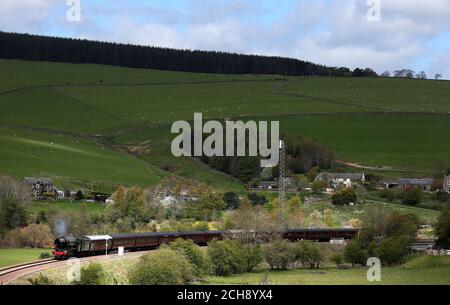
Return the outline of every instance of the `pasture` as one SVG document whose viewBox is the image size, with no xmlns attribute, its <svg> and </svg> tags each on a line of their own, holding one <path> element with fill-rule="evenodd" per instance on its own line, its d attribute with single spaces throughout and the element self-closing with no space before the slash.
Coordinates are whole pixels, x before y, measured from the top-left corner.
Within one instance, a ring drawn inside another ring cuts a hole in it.
<svg viewBox="0 0 450 305">
<path fill-rule="evenodd" d="M 43 253 L 51 253 L 51 249 L 32 249 L 26 248 L 24 249 L 0 249 L 0 267 L 10 266 L 27 262 L 39 260 L 40 254 Z"/>
<path fill-rule="evenodd" d="M 72 185 L 79 180 L 80 184 L 103 185 L 131 184 L 154 185 L 167 175 L 177 175 L 200 181 L 224 190 L 243 191 L 243 186 L 226 175 L 210 170 L 195 160 L 183 158 L 176 159 L 170 155 L 170 124 L 176 120 L 193 120 L 193 112 L 202 112 L 205 119 L 243 119 L 280 120 L 283 135 L 312 138 L 334 149 L 338 159 L 370 166 L 386 166 L 420 172 L 414 175 L 428 176 L 435 171 L 438 163 L 450 163 L 450 113 L 449 90 L 450 82 L 375 78 L 292 78 L 269 76 L 233 75 L 216 75 L 123 68 L 97 65 L 86 65 L 10 60 L 0 60 L 0 173 L 18 177 L 29 176 L 44 176 L 52 178 L 58 183 Z M 114 149 L 113 145 L 142 145 L 149 146 L 149 153 L 138 157 Z"/>
</svg>

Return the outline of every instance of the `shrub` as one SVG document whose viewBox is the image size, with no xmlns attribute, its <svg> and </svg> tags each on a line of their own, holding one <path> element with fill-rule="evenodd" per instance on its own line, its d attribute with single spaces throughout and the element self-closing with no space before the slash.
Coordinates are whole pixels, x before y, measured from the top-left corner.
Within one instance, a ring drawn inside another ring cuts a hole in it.
<svg viewBox="0 0 450 305">
<path fill-rule="evenodd" d="M 47 247 L 52 246 L 55 239 L 51 231 L 51 229 L 48 225 L 40 224 L 32 224 L 19 230 L 19 235 L 22 243 L 24 247 L 43 248 Z"/>
<path fill-rule="evenodd" d="M 224 194 L 223 199 L 223 200 L 225 204 L 225 208 L 228 210 L 234 210 L 238 209 L 240 205 L 240 201 L 238 195 L 234 192 L 228 192 Z"/>
<path fill-rule="evenodd" d="M 213 265 L 213 269 L 214 273 L 218 276 L 227 276 L 233 274 L 238 274 L 247 271 L 248 263 L 244 249 L 241 243 L 237 241 L 231 240 L 216 241 L 210 243 L 208 247 L 208 254 L 211 261 Z"/>
<path fill-rule="evenodd" d="M 263 256 L 267 263 L 270 265 L 271 269 L 283 269 L 283 270 L 287 269 L 289 265 L 292 261 L 292 254 L 290 244 L 285 240 L 280 239 L 276 239 L 271 243 L 263 246 Z"/>
<path fill-rule="evenodd" d="M 186 256 L 169 248 L 162 248 L 161 250 L 141 257 L 140 261 L 138 262 L 130 273 L 129 278 L 130 284 L 137 285 L 183 285 L 188 283 L 194 279 L 194 270 L 192 265 L 186 257 Z"/>
<path fill-rule="evenodd" d="M 97 263 L 92 263 L 85 267 L 81 268 L 80 281 L 75 281 L 71 283 L 74 285 L 100 285 L 104 284 L 105 280 L 105 274 L 102 265 L 101 265 Z"/>
<path fill-rule="evenodd" d="M 39 259 L 45 259 L 52 258 L 52 257 L 51 253 L 47 252 L 44 252 L 39 255 Z"/>
<path fill-rule="evenodd" d="M 337 253 L 339 254 L 336 254 L 332 256 L 331 255 L 330 261 L 334 263 L 339 268 L 344 262 L 344 258 L 342 254 L 341 253 Z"/>
<path fill-rule="evenodd" d="M 37 248 L 45 248 L 53 246 L 54 237 L 49 226 L 42 224 L 32 224 L 26 227 L 9 231 L 5 236 L 0 242 L 1 247 L 16 248 L 28 247 Z"/>
<path fill-rule="evenodd" d="M 263 258 L 261 246 L 258 244 L 246 244 L 248 245 L 244 245 L 245 258 L 246 264 L 245 266 L 246 272 L 250 272 L 260 264 Z"/>
<path fill-rule="evenodd" d="M 312 269 L 315 268 L 319 268 L 320 264 L 323 260 L 323 256 L 320 250 L 316 244 L 312 242 L 308 241 L 302 241 L 297 243 L 292 247 L 291 252 L 291 257 L 293 261 L 301 263 L 302 267 L 307 267 Z"/>
<path fill-rule="evenodd" d="M 38 286 L 42 285 L 45 286 L 52 285 L 56 285 L 56 283 L 52 280 L 42 274 L 39 274 L 39 276 L 34 278 L 29 278 L 28 281 L 29 281 L 31 285 Z"/>
<path fill-rule="evenodd" d="M 259 195 L 254 193 L 251 193 L 247 195 L 248 200 L 249 199 L 253 206 L 255 206 L 259 205 L 263 206 L 268 202 L 267 198 L 263 195 Z"/>
<path fill-rule="evenodd" d="M 417 235 L 419 220 L 417 216 L 412 214 L 403 213 L 398 211 L 394 211 L 388 216 L 386 226 L 386 230 L 385 235 L 388 237 L 394 237 L 403 236 L 414 237 Z"/>
<path fill-rule="evenodd" d="M 357 199 L 357 195 L 354 189 L 352 188 L 346 188 L 341 191 L 335 192 L 332 196 L 332 203 L 335 205 L 347 205 L 351 203 L 355 203 Z"/>
<path fill-rule="evenodd" d="M 363 247 L 363 246 L 360 240 L 356 239 L 350 241 L 347 245 L 344 250 L 344 257 L 345 261 L 352 264 L 353 266 L 358 265 L 362 266 L 366 264 L 367 256 L 368 256 L 367 252 Z"/>
<path fill-rule="evenodd" d="M 317 194 L 323 192 L 326 188 L 329 185 L 326 182 L 322 181 L 316 181 L 314 182 L 313 182 L 311 187 L 312 187 L 313 192 Z"/>
<path fill-rule="evenodd" d="M 437 245 L 438 246 L 447 249 L 450 247 L 450 206 L 448 203 L 443 209 L 440 214 L 437 225 L 436 226 L 436 234 L 438 238 Z"/>
<path fill-rule="evenodd" d="M 193 267 L 193 272 L 195 276 L 199 278 L 210 273 L 212 268 L 211 263 L 206 253 L 201 250 L 200 247 L 195 244 L 191 240 L 178 239 L 168 245 L 169 248 L 182 254 L 186 257 Z"/>
<path fill-rule="evenodd" d="M 386 198 L 389 202 L 393 202 L 396 198 L 396 194 L 394 190 L 390 189 L 384 189 L 380 191 L 380 197 L 382 198 Z"/>
<path fill-rule="evenodd" d="M 403 191 L 402 196 L 402 201 L 404 204 L 411 205 L 416 205 L 420 203 L 422 199 L 422 192 L 419 188 L 409 187 L 408 187 Z"/>
<path fill-rule="evenodd" d="M 201 222 L 196 222 L 193 224 L 192 225 L 192 230 L 197 231 L 202 231 L 204 232 L 209 231 L 209 226 L 208 222 L 200 221 Z"/>
<path fill-rule="evenodd" d="M 402 262 L 407 255 L 408 251 L 409 240 L 407 236 L 402 236 L 398 237 L 386 238 L 382 240 L 380 247 L 375 249 L 374 252 L 377 257 L 379 257 L 383 264 L 387 265 L 396 264 Z"/>
<path fill-rule="evenodd" d="M 11 199 L 7 199 L 1 202 L 0 209 L 0 228 L 9 229 L 14 229 L 18 227 L 23 226 L 27 224 L 27 214 L 24 206 L 20 203 Z"/>
</svg>

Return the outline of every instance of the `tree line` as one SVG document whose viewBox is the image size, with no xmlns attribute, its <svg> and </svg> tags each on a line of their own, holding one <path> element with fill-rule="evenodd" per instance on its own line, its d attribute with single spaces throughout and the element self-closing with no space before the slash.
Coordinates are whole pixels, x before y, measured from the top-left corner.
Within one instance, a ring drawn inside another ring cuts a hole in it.
<svg viewBox="0 0 450 305">
<path fill-rule="evenodd" d="M 343 67 L 339 68 L 329 67 L 295 59 L 270 56 L 264 56 L 208 51 L 185 50 L 136 45 L 74 39 L 2 32 L 0 30 L 0 58 L 58 62 L 102 64 L 126 67 L 206 73 L 237 74 L 258 74 L 295 76 L 363 76 L 362 72 L 374 71 L 369 69 L 363 70 L 358 69 L 355 75 L 347 68 Z"/>
</svg>

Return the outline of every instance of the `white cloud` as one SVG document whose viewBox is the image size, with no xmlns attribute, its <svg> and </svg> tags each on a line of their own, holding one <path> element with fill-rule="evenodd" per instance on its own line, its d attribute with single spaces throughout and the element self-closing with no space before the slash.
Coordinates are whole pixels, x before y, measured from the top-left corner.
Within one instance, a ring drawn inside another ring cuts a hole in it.
<svg viewBox="0 0 450 305">
<path fill-rule="evenodd" d="M 0 4 L 0 29 L 5 31 L 18 32 L 35 32 L 45 29 L 45 25 L 48 19 L 50 11 L 54 6 L 62 2 L 59 0 L 24 0 L 20 1 L 16 0 L 2 0 Z"/>
<path fill-rule="evenodd" d="M 136 5 L 131 2 L 111 1 L 106 4 L 83 1 L 83 23 L 69 25 L 64 19 L 65 0 L 2 0 L 0 14 L 0 30 L 46 33 L 71 33 L 76 37 L 159 46 L 288 56 L 334 66 L 371 67 L 380 72 L 402 68 L 420 69 L 425 58 L 430 58 L 428 74 L 434 74 L 440 64 L 442 70 L 450 70 L 450 63 L 446 52 L 450 46 L 430 47 L 428 43 L 443 33 L 450 33 L 450 0 L 381 0 L 382 17 L 380 22 L 369 22 L 366 17 L 368 8 L 365 0 L 312 0 L 295 2 L 295 7 L 268 21 L 267 16 L 272 13 L 273 3 L 269 6 L 269 0 L 263 1 L 256 5 L 254 0 L 188 0 L 188 10 L 171 5 L 166 6 L 149 3 Z M 52 16 L 58 8 L 61 12 L 59 17 Z M 51 23 L 58 25 L 56 31 L 50 27 Z"/>
</svg>

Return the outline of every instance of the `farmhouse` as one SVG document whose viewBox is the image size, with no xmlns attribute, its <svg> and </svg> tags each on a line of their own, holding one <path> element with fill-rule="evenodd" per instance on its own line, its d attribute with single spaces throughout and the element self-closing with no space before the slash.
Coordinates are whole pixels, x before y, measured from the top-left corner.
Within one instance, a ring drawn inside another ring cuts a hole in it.
<svg viewBox="0 0 450 305">
<path fill-rule="evenodd" d="M 316 177 L 315 181 L 325 181 L 334 186 L 343 185 L 347 187 L 351 187 L 354 183 L 364 183 L 365 181 L 365 177 L 364 173 L 321 173 Z"/>
<path fill-rule="evenodd" d="M 25 177 L 21 180 L 30 186 L 34 197 L 40 197 L 45 193 L 54 193 L 57 191 L 56 190 L 50 178 L 45 178 Z"/>
<path fill-rule="evenodd" d="M 443 188 L 445 192 L 450 193 L 450 174 L 444 178 L 444 181 Z"/>
<path fill-rule="evenodd" d="M 415 187 L 419 188 L 424 191 L 431 191 L 433 185 L 435 181 L 434 179 L 400 179 L 397 181 L 384 182 L 386 188 L 390 188 L 403 189 L 407 187 Z"/>
<path fill-rule="evenodd" d="M 277 181 L 261 181 L 258 186 L 258 189 L 263 190 L 271 191 L 272 190 L 278 190 L 279 188 L 279 182 Z M 284 180 L 285 188 L 287 192 L 297 192 L 297 184 L 295 178 L 290 177 L 286 177 Z"/>
</svg>

